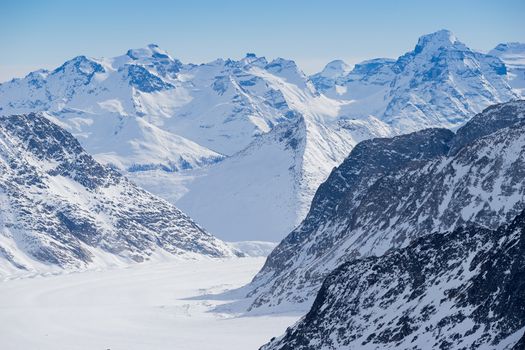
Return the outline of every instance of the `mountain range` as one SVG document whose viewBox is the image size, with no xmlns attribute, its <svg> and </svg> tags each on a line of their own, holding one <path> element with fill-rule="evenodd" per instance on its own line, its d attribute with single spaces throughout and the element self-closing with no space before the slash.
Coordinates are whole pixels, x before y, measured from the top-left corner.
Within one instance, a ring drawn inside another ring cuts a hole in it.
<svg viewBox="0 0 525 350">
<path fill-rule="evenodd" d="M 444 30 L 421 37 L 413 50 L 396 59 L 373 59 L 350 67 L 340 60 L 332 62 L 320 73 L 307 77 L 293 61 L 279 58 L 270 61 L 250 53 L 240 60 L 222 59 L 199 65 L 182 63 L 155 45 L 130 50 L 121 57 L 96 59 L 80 55 L 52 71 L 41 70 L 0 85 L 0 114 L 7 115 L 40 112 L 72 133 L 97 161 L 124 173 L 134 182 L 177 205 L 194 219 L 219 237 L 228 240 L 261 240 L 278 241 L 299 224 L 307 214 L 316 189 L 359 142 L 370 138 L 395 136 L 429 127 L 456 128 L 487 106 L 521 97 L 520 87 L 523 47 L 518 44 L 505 44 L 486 54 L 471 50 L 448 31 Z"/>
<path fill-rule="evenodd" d="M 376 58 L 351 66 L 340 60 L 329 62 L 321 72 L 308 76 L 291 60 L 279 58 L 271 60 L 250 53 L 240 60 L 220 59 L 204 64 L 185 64 L 153 44 L 113 58 L 75 57 L 52 71 L 38 70 L 0 85 L 0 276 L 111 267 L 164 258 L 203 259 L 269 255 L 263 267 L 248 285 L 228 293 L 247 314 L 299 311 L 308 313 L 278 338 L 272 338 L 262 349 L 394 349 L 455 348 L 519 349 L 525 345 L 524 330 L 525 127 L 525 45 L 504 42 L 486 54 L 469 49 L 449 31 L 443 30 L 420 37 L 414 49 L 395 59 Z M 221 303 L 215 311 L 234 310 L 232 304 Z"/>
</svg>

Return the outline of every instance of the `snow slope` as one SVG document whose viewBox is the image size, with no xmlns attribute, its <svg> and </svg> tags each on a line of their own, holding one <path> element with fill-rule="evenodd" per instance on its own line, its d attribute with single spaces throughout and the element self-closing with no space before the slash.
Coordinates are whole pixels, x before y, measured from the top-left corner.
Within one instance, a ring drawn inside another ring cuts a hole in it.
<svg viewBox="0 0 525 350">
<path fill-rule="evenodd" d="M 177 205 L 191 216 L 198 218 L 200 223 L 220 237 L 226 237 L 230 240 L 244 240 L 262 237 L 266 240 L 279 241 L 284 233 L 293 229 L 307 213 L 312 196 L 322 179 L 320 174 L 327 174 L 360 138 L 349 135 L 344 139 L 344 131 L 338 133 L 327 127 L 300 118 L 296 121 L 279 124 L 269 133 L 259 136 L 250 146 L 213 167 L 194 172 L 196 179 L 187 185 L 187 192 L 177 201 Z M 364 139 L 370 137 L 371 131 L 363 126 Z M 380 136 L 383 131 L 380 124 L 373 133 Z M 234 225 L 230 222 L 232 218 L 236 221 Z M 357 125 L 356 130 L 362 126 Z"/>
<path fill-rule="evenodd" d="M 68 269 L 110 265 L 119 262 L 139 262 L 163 255 L 175 255 L 187 258 L 224 257 L 233 257 L 238 254 L 225 243 L 212 236 L 170 203 L 136 186 L 115 170 L 98 163 L 84 151 L 76 139 L 69 133 L 42 115 L 32 114 L 0 117 L 0 274 L 7 274 L 19 270 L 31 270 L 42 271 L 64 268 Z"/>
<path fill-rule="evenodd" d="M 506 65 L 508 72 L 510 86 L 516 90 L 522 97 L 525 97 L 525 43 L 512 42 L 510 43 L 504 43 L 497 45 L 494 49 L 489 52 L 489 54 L 500 58 Z"/>
<path fill-rule="evenodd" d="M 172 257 L 163 262 L 148 262 L 124 268 L 55 275 L 41 275 L 28 278 L 0 281 L 0 337 L 3 349 L 16 350 L 30 349 L 49 350 L 135 349 L 236 350 L 256 349 L 297 320 L 298 315 L 286 314 L 254 317 L 212 312 L 212 308 L 229 300 L 219 300 L 206 294 L 220 293 L 246 283 L 263 263 L 263 258 L 249 258 L 191 261 L 177 261 Z"/>
</svg>

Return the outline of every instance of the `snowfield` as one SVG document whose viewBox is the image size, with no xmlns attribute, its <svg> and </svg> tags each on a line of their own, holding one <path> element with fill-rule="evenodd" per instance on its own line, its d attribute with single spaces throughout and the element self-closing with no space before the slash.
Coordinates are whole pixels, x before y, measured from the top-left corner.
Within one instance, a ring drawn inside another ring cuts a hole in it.
<svg viewBox="0 0 525 350">
<path fill-rule="evenodd" d="M 203 295 L 218 293 L 239 287 L 247 283 L 261 267 L 266 258 L 237 258 L 191 261 L 172 260 L 163 262 L 137 264 L 132 267 L 54 275 L 42 275 L 31 278 L 10 279 L 0 282 L 0 337 L 3 350 L 34 349 L 44 350 L 109 349 L 157 349 L 212 350 L 257 349 L 276 335 L 281 334 L 298 319 L 300 315 L 281 314 L 257 317 L 214 313 L 214 307 L 231 300 L 207 300 Z"/>
</svg>

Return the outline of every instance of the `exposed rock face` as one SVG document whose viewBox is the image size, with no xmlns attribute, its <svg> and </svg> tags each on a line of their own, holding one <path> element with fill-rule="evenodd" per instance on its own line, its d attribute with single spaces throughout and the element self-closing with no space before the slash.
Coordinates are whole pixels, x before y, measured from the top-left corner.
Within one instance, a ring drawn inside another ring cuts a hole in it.
<svg viewBox="0 0 525 350">
<path fill-rule="evenodd" d="M 84 151 L 78 142 L 71 134 L 40 114 L 0 116 L 0 247 L 1 257 L 9 261 L 12 267 L 29 269 L 39 264 L 56 265 L 62 267 L 83 267 L 96 262 L 97 255 L 104 253 L 136 261 L 143 261 L 159 250 L 178 255 L 219 257 L 234 256 L 234 252 L 226 244 L 207 233 L 173 205 L 137 187 L 116 171 L 100 164 Z"/>
<path fill-rule="evenodd" d="M 525 324 L 525 210 L 509 224 L 494 230 L 473 226 L 459 228 L 452 232 L 441 234 L 429 234 L 417 239 L 405 248 L 392 251 L 380 257 L 368 257 L 343 264 L 326 278 L 309 313 L 284 335 L 261 348 L 265 350 L 306 349 L 496 349 L 523 349 Z"/>
<path fill-rule="evenodd" d="M 525 101 L 517 101 L 492 107 L 475 117 L 455 134 L 445 129 L 431 129 L 389 139 L 372 139 L 358 144 L 341 166 L 335 169 L 324 184 L 319 187 L 307 218 L 280 243 L 270 255 L 264 267 L 254 279 L 250 296 L 254 298 L 252 308 L 277 306 L 304 309 L 313 299 L 326 275 L 335 268 L 346 261 L 371 255 L 382 255 L 390 249 L 403 247 L 420 235 L 433 232 L 446 232 L 471 222 L 493 229 L 509 221 L 525 208 Z"/>
</svg>

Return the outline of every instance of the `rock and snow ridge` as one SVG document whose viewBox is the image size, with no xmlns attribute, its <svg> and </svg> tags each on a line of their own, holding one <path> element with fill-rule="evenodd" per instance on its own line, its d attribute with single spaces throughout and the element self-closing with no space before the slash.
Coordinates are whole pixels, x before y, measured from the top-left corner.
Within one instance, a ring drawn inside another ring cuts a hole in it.
<svg viewBox="0 0 525 350">
<path fill-rule="evenodd" d="M 522 349 L 525 341 L 525 209 L 511 222 L 495 230 L 474 226 L 461 227 L 451 232 L 430 234 L 419 238 L 403 249 L 394 250 L 380 257 L 368 257 L 345 263 L 333 271 L 325 280 L 310 311 L 283 335 L 260 348 L 265 350 L 364 349 L 498 349 Z"/>
<path fill-rule="evenodd" d="M 112 168 L 100 164 L 84 151 L 76 139 L 69 133 L 41 114 L 0 116 L 0 273 L 27 271 L 45 271 L 63 268 L 72 269 L 110 265 L 120 262 L 127 263 L 144 261 L 156 256 L 173 255 L 185 258 L 221 257 L 233 257 L 238 254 L 233 248 L 209 234 L 178 209 L 166 201 L 153 195 L 138 187 Z"/>
<path fill-rule="evenodd" d="M 358 64 L 351 70 L 341 61 L 332 62 L 319 75 L 307 77 L 293 61 L 282 59 L 269 60 L 250 54 L 240 60 L 220 59 L 200 65 L 182 63 L 155 45 L 129 51 L 120 57 L 98 59 L 80 56 L 51 71 L 37 71 L 24 78 L 0 84 L 0 115 L 43 111 L 77 137 L 84 148 L 102 163 L 112 165 L 149 190 L 173 202 L 221 238 L 228 240 L 279 240 L 305 217 L 316 189 L 359 141 L 375 137 L 386 137 L 430 127 L 458 126 L 488 105 L 512 99 L 517 95 L 509 86 L 505 66 L 499 58 L 472 51 L 445 30 L 421 37 L 415 50 L 397 59 L 375 59 Z M 285 127 L 293 134 L 304 134 L 296 151 L 278 143 Z M 267 205 L 255 206 L 250 198 L 259 198 L 261 203 L 269 203 L 278 196 L 287 207 L 279 210 Z M 261 217 L 275 224 L 271 229 L 261 223 Z M 207 183 L 217 184 L 210 192 Z M 223 209 L 226 204 L 234 206 L 228 211 Z M 236 177 L 235 183 L 222 180 Z"/>
<path fill-rule="evenodd" d="M 335 169 L 317 191 L 306 219 L 281 242 L 269 256 L 265 265 L 249 286 L 252 303 L 251 310 L 280 309 L 305 309 L 309 306 L 327 274 L 346 261 L 373 255 L 381 255 L 393 248 L 404 247 L 417 237 L 426 233 L 451 231 L 470 222 L 492 229 L 508 222 L 525 208 L 525 101 L 514 101 L 487 108 L 455 133 L 445 129 L 429 129 L 392 138 L 374 139 L 359 143 L 341 165 Z"/>
<path fill-rule="evenodd" d="M 506 66 L 500 59 L 494 56 L 473 51 L 455 37 L 450 31 L 443 30 L 420 37 L 414 50 L 401 56 L 397 60 L 385 59 L 369 60 L 356 65 L 352 71 L 331 77 L 333 83 L 327 85 L 324 79 L 316 87 L 331 98 L 355 101 L 347 107 L 345 112 L 355 117 L 360 116 L 374 115 L 388 124 L 394 129 L 404 133 L 430 127 L 453 127 L 461 124 L 491 104 L 508 101 L 520 96 L 510 89 Z M 318 74 L 311 77 L 314 82 L 318 81 Z"/>
</svg>

